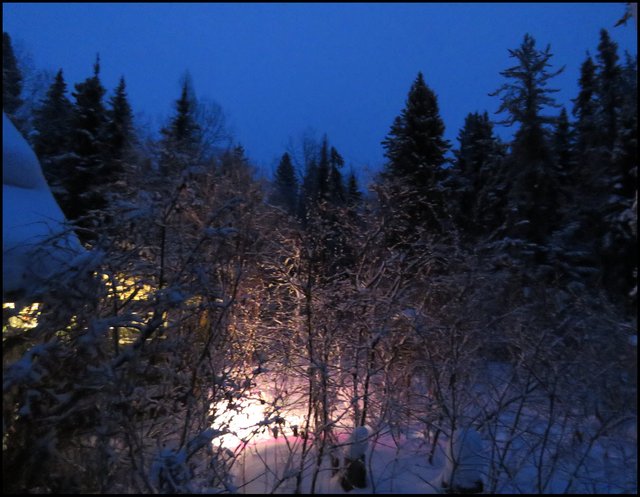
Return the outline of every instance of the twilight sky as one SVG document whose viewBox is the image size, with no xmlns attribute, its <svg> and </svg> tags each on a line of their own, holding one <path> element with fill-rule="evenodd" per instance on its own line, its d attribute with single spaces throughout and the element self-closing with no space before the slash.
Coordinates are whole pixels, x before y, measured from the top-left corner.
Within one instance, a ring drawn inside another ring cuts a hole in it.
<svg viewBox="0 0 640 497">
<path fill-rule="evenodd" d="M 69 88 L 90 76 L 97 51 L 101 57 L 101 78 L 110 95 L 122 74 L 126 79 L 129 97 L 135 112 L 143 112 L 157 128 L 173 113 L 173 103 L 179 96 L 179 80 L 187 69 L 191 74 L 197 96 L 215 100 L 224 108 L 237 141 L 244 146 L 250 158 L 265 172 L 272 172 L 291 139 L 298 142 L 305 131 L 313 129 L 320 138 L 324 132 L 345 158 L 348 167 L 378 170 L 383 162 L 382 142 L 395 116 L 402 110 L 408 91 L 418 71 L 422 71 L 427 84 L 436 92 L 448 139 L 457 147 L 456 137 L 468 112 L 498 110 L 498 98 L 487 96 L 505 81 L 498 73 L 514 64 L 506 49 L 518 47 L 527 32 L 533 35 L 539 49 L 551 44 L 553 69 L 566 64 L 566 71 L 554 80 L 558 101 L 571 107 L 570 99 L 576 97 L 579 68 L 588 50 L 595 55 L 601 27 L 608 29 L 622 56 L 624 50 L 637 54 L 637 33 L 632 19 L 626 26 L 613 28 L 624 12 L 624 3 L 354 3 L 304 4 L 248 3 L 125 3 L 121 4 L 55 3 L 3 3 L 3 30 L 30 53 L 37 69 L 63 70 Z"/>
</svg>

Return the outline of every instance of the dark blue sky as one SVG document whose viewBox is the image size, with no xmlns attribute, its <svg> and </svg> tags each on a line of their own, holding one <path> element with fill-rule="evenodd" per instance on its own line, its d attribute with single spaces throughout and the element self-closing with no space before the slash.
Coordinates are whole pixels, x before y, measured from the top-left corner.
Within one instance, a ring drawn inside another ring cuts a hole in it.
<svg viewBox="0 0 640 497">
<path fill-rule="evenodd" d="M 426 83 L 436 92 L 448 139 L 453 143 L 468 111 L 497 111 L 498 99 L 487 96 L 504 81 L 499 72 L 513 65 L 506 49 L 519 47 L 525 33 L 531 33 L 541 49 L 550 43 L 554 67 L 567 66 L 565 72 L 554 80 L 559 102 L 566 103 L 576 95 L 579 69 L 587 50 L 596 53 L 600 28 L 607 28 L 621 49 L 637 54 L 637 33 L 632 21 L 626 26 L 613 28 L 624 12 L 624 3 L 551 3 L 319 4 L 148 4 L 34 4 L 3 3 L 3 29 L 32 54 L 37 69 L 63 69 L 69 87 L 90 75 L 97 51 L 101 55 L 102 81 L 111 93 L 121 75 L 125 75 L 131 104 L 159 126 L 173 111 L 173 103 L 179 95 L 179 80 L 187 69 L 191 74 L 197 95 L 216 100 L 225 109 L 237 140 L 242 143 L 251 159 L 265 171 L 272 170 L 291 139 L 298 140 L 305 130 L 314 129 L 319 138 L 324 132 L 353 167 L 378 169 L 383 161 L 381 142 L 396 115 L 402 110 L 407 93 L 418 71 L 423 71 Z"/>
</svg>

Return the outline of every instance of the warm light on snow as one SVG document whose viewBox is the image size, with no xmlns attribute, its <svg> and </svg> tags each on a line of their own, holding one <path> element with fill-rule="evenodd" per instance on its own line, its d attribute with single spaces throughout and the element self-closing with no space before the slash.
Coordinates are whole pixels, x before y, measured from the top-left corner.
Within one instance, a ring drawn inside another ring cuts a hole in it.
<svg viewBox="0 0 640 497">
<path fill-rule="evenodd" d="M 268 388 L 254 390 L 250 397 L 233 401 L 233 407 L 229 407 L 229 401 L 225 400 L 217 402 L 212 408 L 216 416 L 215 422 L 212 427 L 218 430 L 227 432 L 225 435 L 215 438 L 212 443 L 232 450 L 244 443 L 256 443 L 284 437 L 294 437 L 299 436 L 304 425 L 304 408 L 285 408 L 279 407 L 274 397 L 267 392 Z"/>
</svg>

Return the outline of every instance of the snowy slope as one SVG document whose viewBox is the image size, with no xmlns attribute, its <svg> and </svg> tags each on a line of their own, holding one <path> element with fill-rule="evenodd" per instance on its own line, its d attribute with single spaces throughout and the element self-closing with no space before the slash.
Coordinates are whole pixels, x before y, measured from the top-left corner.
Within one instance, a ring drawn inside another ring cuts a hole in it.
<svg viewBox="0 0 640 497">
<path fill-rule="evenodd" d="M 49 188 L 35 154 L 7 116 L 3 114 L 3 296 L 14 292 L 37 293 L 42 284 L 69 268 L 77 256 L 82 254 L 84 250 L 76 236 L 68 227 L 64 216 Z"/>
</svg>

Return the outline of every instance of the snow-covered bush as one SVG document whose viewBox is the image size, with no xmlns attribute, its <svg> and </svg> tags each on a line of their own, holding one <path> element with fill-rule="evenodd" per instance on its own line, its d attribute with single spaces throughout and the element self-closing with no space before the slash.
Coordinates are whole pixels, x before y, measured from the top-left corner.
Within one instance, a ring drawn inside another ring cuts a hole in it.
<svg viewBox="0 0 640 497">
<path fill-rule="evenodd" d="M 343 473 L 340 480 L 342 488 L 346 491 L 350 491 L 354 488 L 366 488 L 367 484 L 367 477 L 365 463 L 365 454 L 367 450 L 369 441 L 369 429 L 364 426 L 359 426 L 354 429 L 350 436 L 345 452 Z"/>
<path fill-rule="evenodd" d="M 455 430 L 451 438 L 446 444 L 445 454 L 446 458 L 445 465 L 441 477 L 442 487 L 449 493 L 481 493 L 483 489 L 483 475 L 486 471 L 486 459 L 480 434 L 474 428 L 460 428 Z"/>
</svg>

